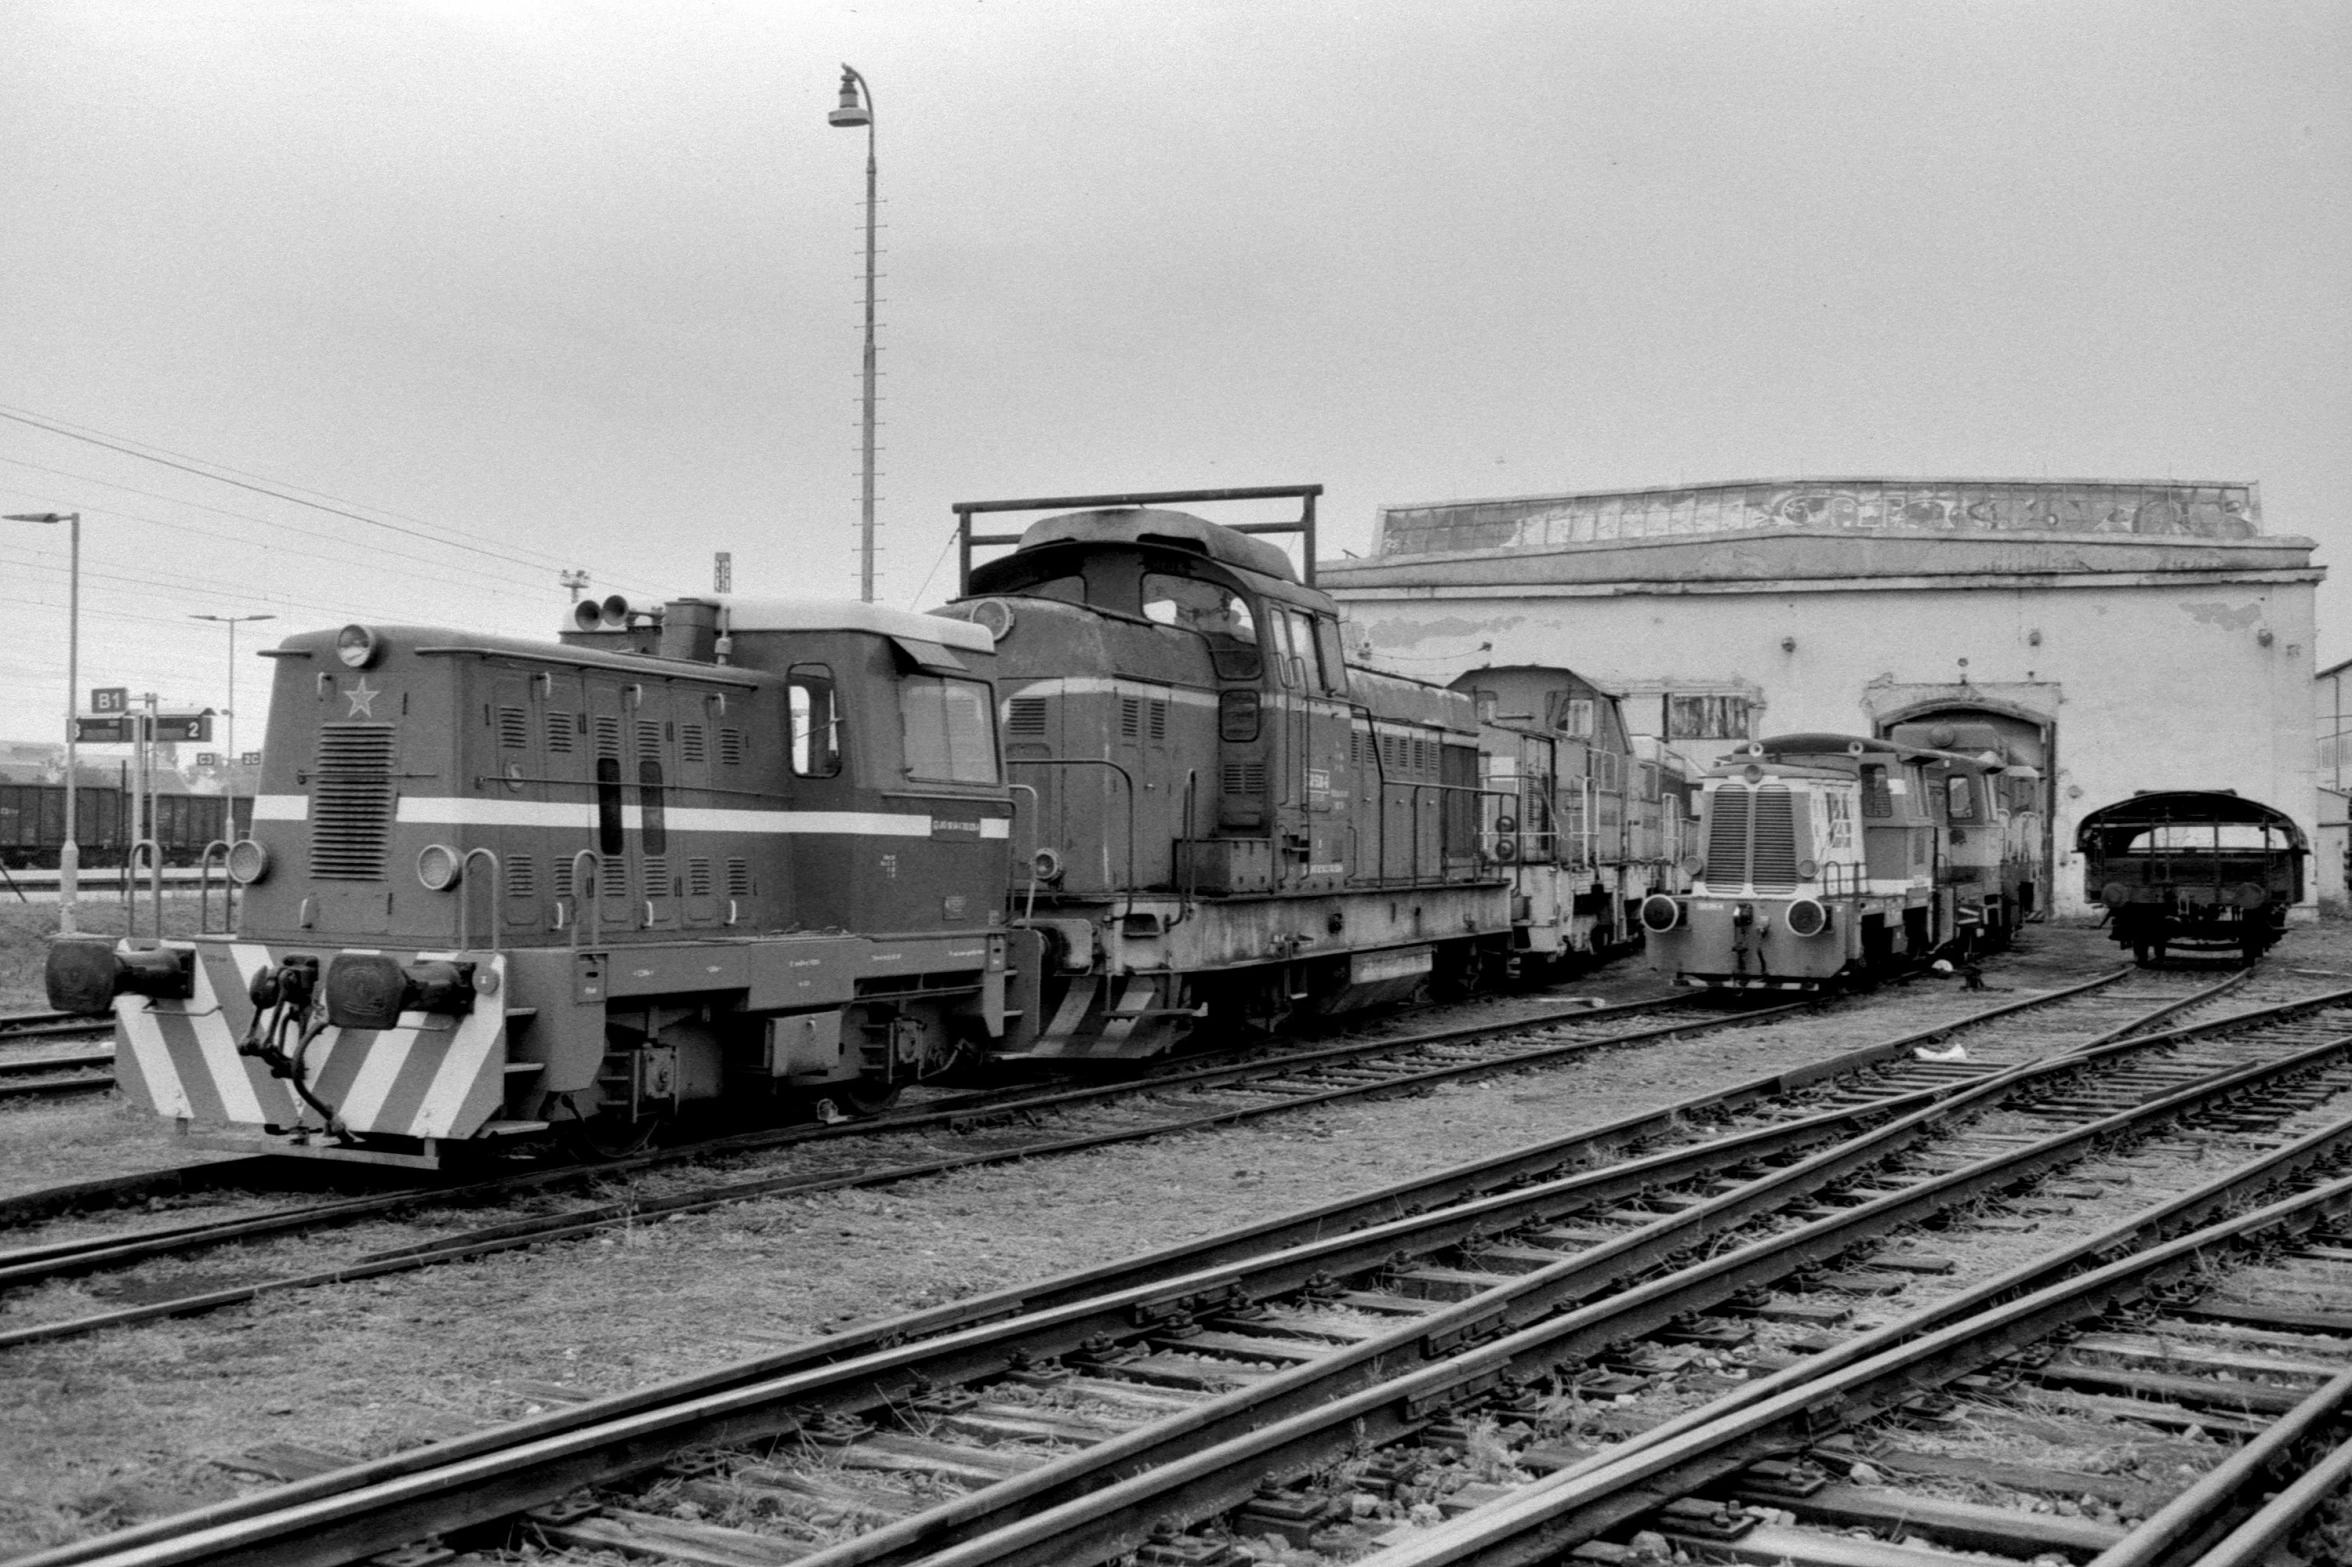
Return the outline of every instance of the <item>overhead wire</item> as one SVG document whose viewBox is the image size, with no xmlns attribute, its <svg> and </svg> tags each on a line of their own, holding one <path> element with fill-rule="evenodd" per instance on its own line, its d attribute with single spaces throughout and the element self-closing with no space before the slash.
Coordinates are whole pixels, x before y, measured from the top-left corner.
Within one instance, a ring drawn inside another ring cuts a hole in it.
<svg viewBox="0 0 2352 1567">
<path fill-rule="evenodd" d="M 417 528 L 386 521 L 340 505 L 333 505 L 241 478 L 207 471 L 200 459 L 184 461 L 139 450 L 124 439 L 106 439 L 23 413 L 0 407 L 0 418 L 74 439 L 215 482 L 300 505 L 394 533 L 534 569 L 547 569 L 548 560 L 532 560 L 458 539 L 440 537 Z"/>
</svg>

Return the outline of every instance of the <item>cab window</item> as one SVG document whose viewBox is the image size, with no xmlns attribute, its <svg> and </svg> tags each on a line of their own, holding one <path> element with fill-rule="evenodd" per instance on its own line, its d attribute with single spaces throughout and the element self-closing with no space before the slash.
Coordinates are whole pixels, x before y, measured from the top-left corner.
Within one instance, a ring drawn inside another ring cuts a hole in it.
<svg viewBox="0 0 2352 1567">
<path fill-rule="evenodd" d="M 1247 600 L 1226 587 L 1199 579 L 1147 572 L 1142 579 L 1142 614 L 1156 623 L 1199 633 L 1215 647 L 1256 647 L 1259 638 Z"/>
<path fill-rule="evenodd" d="M 1947 782 L 1948 806 L 1948 815 L 1951 820 L 1960 821 L 1972 820 L 1975 815 L 1974 799 L 1969 779 L 1965 776 L 1953 776 Z"/>
<path fill-rule="evenodd" d="M 907 774 L 922 780 L 990 785 L 998 781 L 989 687 L 983 682 L 939 677 L 920 677 L 907 679 L 900 687 Z"/>
<path fill-rule="evenodd" d="M 798 664 L 788 670 L 788 694 L 791 737 L 791 768 L 796 777 L 831 777 L 839 774 L 841 759 L 841 724 L 835 685 L 830 667 L 819 664 Z"/>
<path fill-rule="evenodd" d="M 1860 769 L 1863 816 L 1873 818 L 1886 818 L 1894 815 L 1887 768 L 1884 764 L 1866 763 Z"/>
</svg>

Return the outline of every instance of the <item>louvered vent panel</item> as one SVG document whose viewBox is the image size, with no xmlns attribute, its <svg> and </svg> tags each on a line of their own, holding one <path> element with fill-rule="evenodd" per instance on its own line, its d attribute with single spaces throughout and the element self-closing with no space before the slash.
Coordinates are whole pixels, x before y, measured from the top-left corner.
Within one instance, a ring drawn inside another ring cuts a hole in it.
<svg viewBox="0 0 2352 1567">
<path fill-rule="evenodd" d="M 1165 741 L 1168 716 L 1168 701 L 1156 699 L 1148 703 L 1148 734 L 1151 741 L 1157 743 Z"/>
<path fill-rule="evenodd" d="M 1227 763 L 1222 770 L 1222 787 L 1224 793 L 1232 795 L 1265 793 L 1266 775 L 1263 762 Z"/>
<path fill-rule="evenodd" d="M 690 895 L 698 897 L 710 896 L 713 891 L 712 861 L 706 857 L 693 857 L 687 861 L 687 888 Z"/>
<path fill-rule="evenodd" d="M 643 861 L 643 878 L 646 897 L 658 897 L 667 895 L 671 890 L 667 862 L 662 858 L 648 857 Z"/>
<path fill-rule="evenodd" d="M 1048 726 L 1048 704 L 1044 697 L 1017 697 L 1010 700 L 1006 728 L 1007 735 L 1015 737 L 1041 738 L 1046 735 Z"/>
<path fill-rule="evenodd" d="M 742 898 L 752 896 L 752 883 L 747 860 L 743 858 L 730 858 L 726 863 L 727 896 Z"/>
<path fill-rule="evenodd" d="M 568 754 L 573 751 L 578 715 L 567 711 L 552 711 L 547 714 L 546 723 L 548 752 L 556 754 Z"/>
<path fill-rule="evenodd" d="M 1794 891 L 1797 885 L 1793 798 L 1786 784 L 1766 783 L 1756 791 L 1751 842 L 1751 876 L 1753 890 L 1759 893 L 1782 893 Z"/>
<path fill-rule="evenodd" d="M 1138 698 L 1121 698 L 1119 702 L 1120 714 L 1120 732 L 1123 739 L 1133 740 L 1140 738 L 1142 726 L 1142 700 Z"/>
<path fill-rule="evenodd" d="M 731 727 L 722 727 L 718 733 L 719 743 L 718 750 L 721 763 L 727 765 L 740 765 L 744 758 L 744 738 L 742 729 Z"/>
<path fill-rule="evenodd" d="M 706 732 L 703 726 L 698 724 L 687 724 L 681 727 L 681 758 L 688 763 L 703 763 L 706 759 Z"/>
<path fill-rule="evenodd" d="M 1711 889 L 1720 892 L 1733 891 L 1745 885 L 1752 793 L 1743 785 L 1725 783 L 1709 796 L 1708 846 L 1705 861 L 1705 878 Z"/>
<path fill-rule="evenodd" d="M 311 787 L 311 874 L 320 879 L 381 880 L 384 876 L 387 839 L 393 812 L 393 790 L 390 775 L 394 752 L 394 731 L 390 725 L 329 723 L 322 726 L 317 766 Z"/>
<path fill-rule="evenodd" d="M 529 728 L 526 709 L 502 705 L 497 711 L 499 742 L 502 749 L 519 751 L 527 749 Z"/>
<path fill-rule="evenodd" d="M 520 898 L 537 896 L 537 866 L 534 858 L 527 856 L 515 856 L 507 859 L 503 866 L 506 893 L 510 896 Z"/>
<path fill-rule="evenodd" d="M 568 860 L 557 860 L 553 867 L 553 890 L 556 897 L 569 899 L 573 894 L 573 864 Z"/>
<path fill-rule="evenodd" d="M 660 758 L 663 740 L 661 723 L 640 720 L 636 725 L 637 753 L 642 758 Z"/>
<path fill-rule="evenodd" d="M 594 733 L 597 757 L 618 759 L 621 751 L 621 721 L 616 717 L 600 715 L 594 719 Z"/>
</svg>

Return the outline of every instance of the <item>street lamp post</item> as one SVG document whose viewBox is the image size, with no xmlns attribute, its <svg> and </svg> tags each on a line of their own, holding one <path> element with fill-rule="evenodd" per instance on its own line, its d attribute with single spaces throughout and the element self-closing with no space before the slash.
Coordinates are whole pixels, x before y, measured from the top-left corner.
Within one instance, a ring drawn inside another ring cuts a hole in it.
<svg viewBox="0 0 2352 1567">
<path fill-rule="evenodd" d="M 78 765 L 78 604 L 80 512 L 65 514 L 52 512 L 33 514 L 7 514 L 7 520 L 53 525 L 63 522 L 69 525 L 69 632 L 64 835 L 60 849 L 59 932 L 65 935 L 75 934 L 78 884 L 77 803 Z"/>
<path fill-rule="evenodd" d="M 222 710 L 225 719 L 226 737 L 225 793 L 228 803 L 225 835 L 234 840 L 236 828 L 234 805 L 235 793 L 235 769 L 239 762 L 235 741 L 235 650 L 237 624 L 277 619 L 273 613 L 243 615 L 191 614 L 190 618 L 224 624 L 228 630 L 228 703 Z"/>
<path fill-rule="evenodd" d="M 874 601 L 875 551 L 875 425 L 877 362 L 876 337 L 876 238 L 877 166 L 875 154 L 875 114 L 869 85 L 855 69 L 844 63 L 839 106 L 828 115 L 830 125 L 869 130 L 866 169 L 864 332 L 863 338 L 862 473 L 860 550 L 861 601 Z"/>
</svg>

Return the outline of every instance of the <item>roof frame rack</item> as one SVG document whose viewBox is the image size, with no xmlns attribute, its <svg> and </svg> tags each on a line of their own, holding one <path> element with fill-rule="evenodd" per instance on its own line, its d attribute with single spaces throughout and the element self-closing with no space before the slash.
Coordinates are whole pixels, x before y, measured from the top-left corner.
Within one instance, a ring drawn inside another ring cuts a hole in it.
<svg viewBox="0 0 2352 1567">
<path fill-rule="evenodd" d="M 1324 486 L 1316 484 L 1218 489 L 1120 493 L 1116 494 L 959 502 L 951 506 L 958 519 L 959 597 L 969 594 L 974 548 L 1019 544 L 1020 533 L 974 534 L 974 516 L 995 513 L 1093 510 L 1166 504 L 1271 499 L 1298 499 L 1302 510 L 1297 521 L 1221 524 L 1236 533 L 1256 535 L 1299 535 L 1302 540 L 1302 581 L 1309 589 L 1315 587 L 1316 505 Z"/>
</svg>

